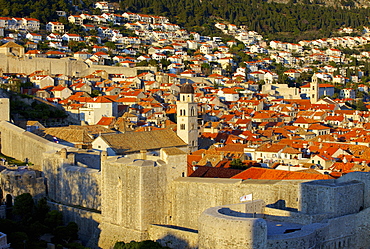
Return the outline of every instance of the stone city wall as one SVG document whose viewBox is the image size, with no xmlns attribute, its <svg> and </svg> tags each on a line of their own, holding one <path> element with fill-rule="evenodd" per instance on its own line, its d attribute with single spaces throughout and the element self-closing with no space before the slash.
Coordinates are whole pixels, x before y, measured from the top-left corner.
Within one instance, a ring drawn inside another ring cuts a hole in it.
<svg viewBox="0 0 370 249">
<path fill-rule="evenodd" d="M 26 131 L 8 122 L 4 121 L 0 121 L 1 152 L 6 155 L 17 159 L 23 161 L 27 160 L 35 165 L 34 169 L 41 170 L 41 167 L 43 159 L 43 153 L 47 151 L 58 151 L 66 147 L 56 143 L 51 142 L 32 133 Z"/>
<path fill-rule="evenodd" d="M 0 187 L 3 192 L 4 199 L 6 195 L 9 194 L 14 198 L 22 194 L 26 193 L 30 193 L 35 199 L 39 199 L 46 196 L 46 186 L 44 182 L 44 178 L 41 176 L 41 172 L 37 172 L 32 170 L 17 170 L 15 167 L 14 170 L 10 170 L 6 169 L 0 172 Z"/>
<path fill-rule="evenodd" d="M 135 158 L 118 158 L 112 157 L 102 163 L 102 182 L 103 186 L 102 193 L 103 197 L 102 202 L 102 212 L 104 215 L 104 220 L 112 224 L 120 225 L 132 229 L 141 231 L 146 230 L 148 225 L 152 223 L 162 223 L 164 218 L 163 214 L 164 210 L 165 184 L 165 168 L 153 161 L 136 160 Z"/>
<path fill-rule="evenodd" d="M 363 195 L 364 201 L 364 208 L 369 208 L 370 206 L 370 176 L 368 172 L 352 172 L 349 174 L 347 174 L 343 176 L 336 180 L 337 183 L 343 183 L 351 181 L 359 181 L 363 183 L 364 185 L 364 191 Z"/>
<path fill-rule="evenodd" d="M 308 225 L 301 228 L 301 230 L 292 233 L 273 235 L 268 236 L 268 237 L 265 249 L 275 249 L 296 248 L 302 248 L 309 249 L 320 248 L 320 243 L 319 243 L 323 236 L 322 234 L 328 229 L 327 224 L 318 223 L 316 224 Z"/>
<path fill-rule="evenodd" d="M 149 239 L 155 241 L 159 243 L 163 246 L 167 246 L 172 248 L 183 249 L 198 248 L 198 232 L 195 230 L 186 229 L 178 227 L 159 225 L 151 225 L 148 231 L 149 235 Z"/>
<path fill-rule="evenodd" d="M 263 209 L 260 205 L 256 206 L 259 208 L 254 207 L 254 202 L 261 202 L 261 200 L 256 200 L 249 203 L 214 207 L 208 209 L 203 212 L 199 218 L 199 249 L 213 249 L 236 248 L 254 249 L 261 248 L 266 248 L 267 236 L 267 226 L 266 221 L 261 218 L 254 218 L 249 214 L 238 211 L 243 209 L 250 210 L 253 212 L 261 213 Z M 253 206 L 251 207 L 241 207 L 239 206 Z"/>
<path fill-rule="evenodd" d="M 94 169 L 74 166 L 74 159 L 75 153 L 68 153 L 64 154 L 60 152 L 55 153 L 53 152 L 45 152 L 43 155 L 43 169 L 48 189 L 48 197 L 53 200 L 60 203 L 79 206 L 86 208 L 97 210 L 101 210 L 101 193 L 100 191 L 101 187 L 101 175 L 98 169 Z"/>
<path fill-rule="evenodd" d="M 101 215 L 100 213 L 78 208 L 60 204 L 53 202 L 48 202 L 48 204 L 52 210 L 57 210 L 63 213 L 63 221 L 66 225 L 69 222 L 74 222 L 78 225 L 79 229 L 78 233 L 81 240 L 86 246 L 93 249 L 98 249 L 99 247 L 97 245 L 100 234 L 100 230 L 98 227 L 101 221 Z"/>
<path fill-rule="evenodd" d="M 314 181 L 303 183 L 301 187 L 301 212 L 308 214 L 316 214 L 325 213 L 332 214 L 332 217 L 336 217 L 359 212 L 360 210 L 364 208 L 364 183 L 356 181 L 352 181 L 340 183 L 337 183 L 333 180 L 323 180 L 319 181 Z"/>
<path fill-rule="evenodd" d="M 101 173 L 96 169 L 85 168 L 76 166 L 67 166 L 63 168 L 62 182 L 63 181 L 62 197 L 63 203 L 67 203 L 71 205 L 76 205 L 93 209 L 97 210 L 101 210 Z"/>
<path fill-rule="evenodd" d="M 85 70 L 90 66 L 82 61 L 68 58 L 59 59 L 47 58 L 25 58 L 9 57 L 4 55 L 0 55 L 0 69 L 2 69 L 3 73 L 22 73 L 29 74 L 35 71 L 39 70 L 43 70 L 50 74 L 63 74 L 73 76 L 78 76 L 80 72 Z"/>
<path fill-rule="evenodd" d="M 143 67 L 131 68 L 112 66 L 98 65 L 94 65 L 90 66 L 83 61 L 72 58 L 64 58 L 60 59 L 54 58 L 30 58 L 24 57 L 20 58 L 16 57 L 11 57 L 1 54 L 0 55 L 0 68 L 3 73 L 22 73 L 29 74 L 35 71 L 39 70 L 43 70 L 50 74 L 61 74 L 78 77 L 81 76 L 85 76 L 90 74 L 97 70 L 104 70 L 111 74 L 123 74 L 128 77 L 132 77 L 135 76 L 142 71 L 150 71 L 154 73 L 157 71 L 157 67 Z"/>
<path fill-rule="evenodd" d="M 205 209 L 209 208 L 234 203 L 238 203 L 241 196 L 253 193 L 253 199 L 261 199 L 265 201 L 266 205 L 275 203 L 279 201 L 285 203 L 285 206 L 292 208 L 298 208 L 298 200 L 300 192 L 300 183 L 304 181 L 296 181 L 246 180 L 244 181 L 236 179 L 216 179 L 194 178 L 191 177 L 187 178 L 180 178 L 173 182 L 173 186 L 171 200 L 171 219 L 169 224 L 198 230 L 198 218 Z"/>
</svg>

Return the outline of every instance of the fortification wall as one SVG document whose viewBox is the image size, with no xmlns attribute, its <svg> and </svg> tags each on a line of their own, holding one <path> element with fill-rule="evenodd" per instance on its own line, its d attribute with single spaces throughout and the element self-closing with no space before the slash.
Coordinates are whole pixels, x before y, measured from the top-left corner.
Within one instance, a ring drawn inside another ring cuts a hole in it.
<svg viewBox="0 0 370 249">
<path fill-rule="evenodd" d="M 156 223 L 164 223 L 165 216 L 164 214 L 165 210 L 166 182 L 165 173 L 166 167 L 154 161 L 136 159 L 135 157 L 131 158 L 118 158 L 114 157 L 108 159 L 102 163 L 102 175 L 103 187 L 102 192 L 103 196 L 102 205 L 102 211 L 105 215 L 104 220 L 112 224 L 120 225 L 124 227 L 140 231 L 147 230 L 149 224 Z"/>
<path fill-rule="evenodd" d="M 194 248 L 198 248 L 198 232 L 195 230 L 186 229 L 179 227 L 175 227 L 159 225 L 151 225 L 148 231 L 149 235 L 149 239 L 155 241 L 159 243 L 163 246 L 167 246 L 171 248 L 182 249 Z"/>
<path fill-rule="evenodd" d="M 14 170 L 10 170 L 6 169 L 0 172 L 0 187 L 3 192 L 3 197 L 9 194 L 14 198 L 22 194 L 26 193 L 30 193 L 34 198 L 39 199 L 46 196 L 46 186 L 44 182 L 44 178 L 40 176 L 40 172 L 36 172 L 31 170 L 23 170 L 19 171 L 15 168 Z"/>
<path fill-rule="evenodd" d="M 27 57 L 20 58 L 14 57 L 10 57 L 0 54 L 0 69 L 2 69 L 4 73 L 24 73 L 29 74 L 37 70 L 43 70 L 51 74 L 62 74 L 74 76 L 78 76 L 81 72 L 86 70 L 90 66 L 82 61 L 81 61 L 70 58 L 57 59 L 49 58 L 25 58 Z"/>
<path fill-rule="evenodd" d="M 332 217 L 336 217 L 359 212 L 360 210 L 364 208 L 364 183 L 356 181 L 351 181 L 338 183 L 333 180 L 323 180 L 319 181 L 313 181 L 301 184 L 301 212 L 308 214 L 316 214 L 325 213 L 332 214 Z"/>
<path fill-rule="evenodd" d="M 136 67 L 132 68 L 124 67 L 111 66 L 101 65 L 92 65 L 92 66 L 81 72 L 80 75 L 84 76 L 92 73 L 97 70 L 104 70 L 109 74 L 122 74 L 126 76 L 127 77 L 133 77 L 137 75 L 141 72 L 148 72 L 148 71 L 153 73 L 157 72 L 157 68 L 155 67 Z"/>
<path fill-rule="evenodd" d="M 8 122 L 4 121 L 0 121 L 1 152 L 6 155 L 23 161 L 27 160 L 35 165 L 35 169 L 41 170 L 41 167 L 43 159 L 43 153 L 47 151 L 58 151 L 67 146 L 65 146 L 51 142 L 36 135 L 32 133 L 26 131 Z"/>
<path fill-rule="evenodd" d="M 54 201 L 69 205 L 74 205 L 96 210 L 101 210 L 101 191 L 100 193 L 101 185 L 101 174 L 98 169 L 84 168 L 85 167 L 74 166 L 74 153 L 70 153 L 66 155 L 60 152 L 56 153 L 50 151 L 43 154 L 43 172 L 44 172 L 48 189 L 48 196 Z"/>
<path fill-rule="evenodd" d="M 103 186 L 102 193 L 103 197 L 102 204 L 102 212 L 107 215 L 103 219 L 109 223 L 123 226 L 131 229 L 140 230 L 146 230 L 146 226 L 150 223 L 163 222 L 162 220 L 158 220 L 162 215 L 158 214 L 157 210 L 163 207 L 165 182 L 160 177 L 165 175 L 165 168 L 160 166 L 154 167 L 155 161 L 149 161 L 137 160 L 134 158 L 114 158 L 108 159 L 102 163 L 102 181 Z"/>
<path fill-rule="evenodd" d="M 364 185 L 364 191 L 363 195 L 364 203 L 364 208 L 369 208 L 370 206 L 370 177 L 369 173 L 365 172 L 352 172 L 349 174 L 347 174 L 343 176 L 336 180 L 337 183 L 343 183 L 351 181 L 359 181 L 363 183 Z"/>
<path fill-rule="evenodd" d="M 9 121 L 10 121 L 10 103 L 9 98 L 0 98 L 0 120 Z"/>
<path fill-rule="evenodd" d="M 325 230 L 329 228 L 327 224 L 316 223 L 316 224 L 309 225 L 302 227 L 300 231 L 297 231 L 293 233 L 273 235 L 268 236 L 268 238 L 265 249 L 272 249 L 295 248 L 327 248 L 325 247 L 320 247 L 323 237 L 327 234 Z M 333 247 L 327 247 L 330 248 L 335 248 Z"/>
<path fill-rule="evenodd" d="M 97 210 L 101 210 L 101 194 L 100 190 L 101 186 L 101 174 L 98 170 L 94 169 L 86 168 L 75 166 L 67 166 L 63 168 L 63 176 L 62 174 L 63 186 L 62 197 L 63 203 L 67 203 L 71 205 L 76 205 L 93 209 Z"/>
<path fill-rule="evenodd" d="M 52 58 L 30 58 L 24 57 L 20 58 L 14 57 L 10 57 L 0 53 L 0 69 L 5 73 L 22 73 L 29 74 L 37 70 L 43 70 L 51 74 L 63 74 L 71 76 L 85 76 L 97 70 L 104 70 L 111 74 L 123 74 L 128 77 L 136 76 L 138 72 L 145 71 L 157 72 L 157 67 L 143 67 L 131 68 L 112 66 L 98 65 L 94 65 L 90 66 L 82 60 L 77 60 L 73 58 L 64 58 L 60 59 Z"/>
<path fill-rule="evenodd" d="M 267 226 L 266 221 L 260 218 L 254 218 L 243 212 L 238 211 L 244 209 L 254 211 L 260 213 L 264 210 L 261 205 L 253 205 L 257 202 L 262 202 L 259 200 L 255 201 L 242 204 L 221 206 L 210 208 L 204 211 L 199 218 L 199 249 L 213 249 L 236 248 L 244 248 L 249 249 L 266 248 L 267 236 Z"/>
<path fill-rule="evenodd" d="M 298 200 L 300 192 L 300 184 L 304 181 L 279 181 L 245 180 L 245 181 L 234 179 L 215 179 L 193 178 L 180 178 L 173 182 L 171 200 L 171 219 L 169 224 L 198 230 L 198 218 L 205 209 L 209 208 L 234 203 L 238 203 L 241 196 L 253 193 L 253 199 L 260 199 L 264 200 L 266 204 L 273 204 L 279 201 L 284 202 L 287 207 L 298 208 Z"/>
<path fill-rule="evenodd" d="M 168 184 L 173 178 L 181 176 L 186 169 L 186 154 L 176 148 L 174 149 L 165 149 L 161 150 L 161 156 L 149 156 L 144 153 L 122 157 L 110 157 L 102 161 L 102 207 L 103 221 L 101 225 L 103 233 L 99 245 L 103 248 L 108 248 L 114 244 L 117 240 L 117 234 L 125 243 L 134 240 L 148 238 L 148 230 L 151 224 L 168 224 L 170 215 L 169 207 L 170 203 L 168 198 L 169 194 Z"/>
<path fill-rule="evenodd" d="M 148 240 L 149 238 L 147 231 L 141 231 L 128 228 L 118 225 L 104 222 L 104 217 L 103 215 L 103 220 L 99 226 L 99 228 L 101 232 L 98 244 L 99 248 L 105 249 L 106 248 L 112 248 L 116 242 L 123 241 L 128 244 L 131 241 L 139 241 Z"/>
<path fill-rule="evenodd" d="M 69 222 L 74 222 L 78 224 L 79 229 L 78 233 L 81 240 L 87 247 L 94 249 L 98 249 L 98 239 L 100 235 L 100 230 L 98 227 L 101 221 L 101 214 L 99 213 L 74 207 L 64 205 L 53 202 L 48 202 L 48 204 L 52 210 L 57 210 L 63 213 L 63 220 L 66 225 Z"/>
</svg>

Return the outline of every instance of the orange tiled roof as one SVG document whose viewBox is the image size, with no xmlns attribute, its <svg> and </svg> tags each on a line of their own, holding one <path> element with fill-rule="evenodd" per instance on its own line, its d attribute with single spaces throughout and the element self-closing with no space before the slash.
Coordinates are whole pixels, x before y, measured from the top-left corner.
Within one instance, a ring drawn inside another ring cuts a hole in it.
<svg viewBox="0 0 370 249">
<path fill-rule="evenodd" d="M 328 179 L 332 179 L 332 177 L 328 175 L 318 174 L 307 173 L 303 172 L 299 172 L 279 170 L 252 167 L 230 178 L 235 179 L 241 179 L 245 180 L 249 179 L 278 180 L 308 180 L 313 179 L 311 180 Z"/>
</svg>

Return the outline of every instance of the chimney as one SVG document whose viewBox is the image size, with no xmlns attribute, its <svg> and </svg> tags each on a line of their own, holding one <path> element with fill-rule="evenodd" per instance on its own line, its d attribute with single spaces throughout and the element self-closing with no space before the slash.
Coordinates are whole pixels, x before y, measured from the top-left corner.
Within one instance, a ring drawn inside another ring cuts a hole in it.
<svg viewBox="0 0 370 249">
<path fill-rule="evenodd" d="M 102 151 L 101 154 L 101 161 L 105 161 L 107 158 L 107 151 Z"/>
<path fill-rule="evenodd" d="M 61 149 L 60 153 L 61 157 L 61 158 L 66 159 L 67 159 L 67 150 L 68 149 L 65 148 Z"/>
<path fill-rule="evenodd" d="M 139 159 L 146 160 L 147 158 L 147 154 L 146 156 L 147 150 L 140 150 L 140 154 Z"/>
</svg>

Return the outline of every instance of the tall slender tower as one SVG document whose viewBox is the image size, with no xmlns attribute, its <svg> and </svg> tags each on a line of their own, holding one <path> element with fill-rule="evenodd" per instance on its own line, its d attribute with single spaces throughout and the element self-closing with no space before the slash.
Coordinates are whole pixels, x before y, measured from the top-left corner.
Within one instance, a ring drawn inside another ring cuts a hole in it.
<svg viewBox="0 0 370 249">
<path fill-rule="evenodd" d="M 310 84 L 310 96 L 311 104 L 312 104 L 316 103 L 319 99 L 319 89 L 318 78 L 315 73 L 312 77 L 312 82 Z"/>
<path fill-rule="evenodd" d="M 194 89 L 190 83 L 187 83 L 181 86 L 180 91 L 179 101 L 177 101 L 177 134 L 184 142 L 188 144 L 189 152 L 192 152 L 198 150 L 198 132 L 197 115 L 198 117 L 197 110 L 197 103 L 194 102 Z"/>
</svg>

